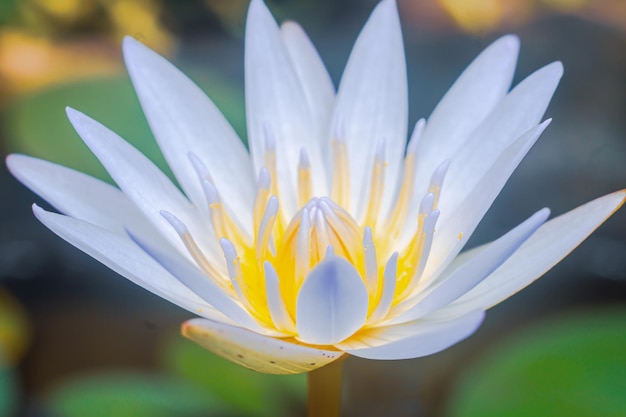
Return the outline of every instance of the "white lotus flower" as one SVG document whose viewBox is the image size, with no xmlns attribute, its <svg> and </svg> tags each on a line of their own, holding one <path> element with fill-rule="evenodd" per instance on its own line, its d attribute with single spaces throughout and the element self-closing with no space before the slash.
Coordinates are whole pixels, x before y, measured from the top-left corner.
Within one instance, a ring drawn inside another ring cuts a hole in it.
<svg viewBox="0 0 626 417">
<path fill-rule="evenodd" d="M 541 210 L 499 239 L 458 255 L 514 169 L 550 122 L 540 121 L 563 72 L 559 62 L 541 68 L 509 91 L 518 53 L 518 39 L 512 35 L 498 39 L 470 64 L 426 121 L 418 121 L 407 146 L 407 87 L 404 52 L 395 1 L 384 0 L 376 7 L 354 46 L 337 93 L 313 45 L 298 24 L 287 22 L 279 28 L 261 0 L 252 0 L 247 18 L 245 64 L 247 126 L 250 155 L 219 111 L 196 85 L 164 59 L 130 37 L 123 46 L 127 67 L 149 124 L 184 194 L 151 162 L 112 131 L 76 110 L 68 109 L 69 120 L 118 185 L 119 189 L 67 168 L 26 156 L 11 155 L 7 163 L 15 176 L 65 214 L 56 214 L 34 206 L 34 215 L 56 234 L 132 281 L 201 317 L 183 324 L 184 334 L 213 352 L 255 370 L 272 373 L 298 373 L 318 368 L 346 354 L 373 359 L 407 359 L 435 353 L 469 336 L 482 323 L 484 311 L 525 287 L 562 259 L 624 202 L 624 191 L 602 197 L 547 222 L 548 209 Z"/>
</svg>

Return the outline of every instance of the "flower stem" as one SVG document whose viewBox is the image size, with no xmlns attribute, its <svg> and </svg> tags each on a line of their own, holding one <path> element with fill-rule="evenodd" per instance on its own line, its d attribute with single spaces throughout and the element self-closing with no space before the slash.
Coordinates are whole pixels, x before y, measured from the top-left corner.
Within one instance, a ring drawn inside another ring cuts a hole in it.
<svg viewBox="0 0 626 417">
<path fill-rule="evenodd" d="M 341 405 L 342 379 L 343 360 L 339 359 L 325 366 L 312 371 L 308 373 L 308 400 L 307 417 L 339 417 Z"/>
</svg>

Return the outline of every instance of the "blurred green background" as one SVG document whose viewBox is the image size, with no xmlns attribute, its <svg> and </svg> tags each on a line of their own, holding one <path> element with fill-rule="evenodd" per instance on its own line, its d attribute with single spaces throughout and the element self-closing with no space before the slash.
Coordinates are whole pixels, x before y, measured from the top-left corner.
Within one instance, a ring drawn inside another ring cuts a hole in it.
<svg viewBox="0 0 626 417">
<path fill-rule="evenodd" d="M 30 210 L 33 200 L 45 205 L 1 168 L 0 178 L 0 417 L 299 416 L 304 414 L 305 376 L 280 377 L 257 374 L 219 359 L 179 336 L 179 324 L 191 316 L 119 277 L 54 236 L 34 219 Z M 484 326 L 471 339 L 432 357 L 400 362 L 376 362 L 351 358 L 345 363 L 344 416 L 520 417 L 525 416 L 626 416 L 626 213 L 620 212 L 544 279 L 488 313 Z M 405 38 L 410 94 L 410 121 L 426 116 L 470 60 L 497 36 L 517 32 L 523 42 L 516 81 L 553 60 L 564 61 L 565 75 L 547 114 L 555 120 L 515 174 L 470 242 L 472 246 L 496 237 L 542 206 L 550 206 L 555 215 L 626 185 L 626 6 L 624 0 L 398 0 Z M 167 170 L 150 133 L 122 64 L 119 44 L 124 35 L 133 35 L 171 59 L 207 91 L 245 141 L 243 90 L 243 29 L 247 0 L 0 0 L 0 153 L 20 152 L 45 158 L 107 179 L 106 175 L 74 133 L 64 115 L 65 106 L 73 106 L 111 127 Z M 337 85 L 354 39 L 376 2 L 372 0 L 267 0 L 278 21 L 287 18 L 299 21 L 313 38 Z"/>
</svg>

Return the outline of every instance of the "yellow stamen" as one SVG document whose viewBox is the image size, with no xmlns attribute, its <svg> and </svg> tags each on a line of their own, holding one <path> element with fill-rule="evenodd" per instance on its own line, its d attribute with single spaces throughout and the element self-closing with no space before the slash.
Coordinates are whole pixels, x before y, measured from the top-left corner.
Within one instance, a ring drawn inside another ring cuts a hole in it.
<svg viewBox="0 0 626 417">
<path fill-rule="evenodd" d="M 197 263 L 200 268 L 211 277 L 213 281 L 223 289 L 228 291 L 232 290 L 224 280 L 219 279 L 222 275 L 204 255 L 189 232 L 188 232 L 181 236 L 182 240 L 190 254 Z"/>
<path fill-rule="evenodd" d="M 263 168 L 260 172 L 257 184 L 257 191 L 254 203 L 253 214 L 253 226 L 255 231 L 258 231 L 265 212 L 265 211 L 270 194 L 270 187 L 272 180 L 267 169 Z"/>
<path fill-rule="evenodd" d="M 378 218 L 384 190 L 384 182 L 385 178 L 384 173 L 385 169 L 384 150 L 384 142 L 381 142 L 377 147 L 374 165 L 372 171 L 370 190 L 369 200 L 366 212 L 364 224 L 373 228 L 375 228 Z"/>
<path fill-rule="evenodd" d="M 262 220 L 258 230 L 257 230 L 255 246 L 256 250 L 256 256 L 259 269 L 262 270 L 263 266 L 262 265 L 264 260 L 268 259 L 268 249 L 275 244 L 271 240 L 273 227 L 275 222 L 278 209 L 278 199 L 273 195 L 269 200 Z"/>
<path fill-rule="evenodd" d="M 413 193 L 415 176 L 415 153 L 408 153 L 404 160 L 404 176 L 401 189 L 397 200 L 394 205 L 395 206 L 389 220 L 384 228 L 380 228 L 379 231 L 385 235 L 387 239 L 393 241 L 398 237 L 406 221 L 406 219 L 409 209 Z"/>
<path fill-rule="evenodd" d="M 309 160 L 307 154 L 303 148 L 300 153 L 300 160 L 298 166 L 298 206 L 299 208 L 305 205 L 313 196 L 313 189 L 311 175 L 311 169 Z"/>
<path fill-rule="evenodd" d="M 273 323 L 266 307 L 266 299 L 264 289 L 264 283 L 249 279 L 243 272 L 240 258 L 231 242 L 226 239 L 221 239 L 220 242 L 223 250 L 230 279 L 234 290 L 239 300 L 256 319 L 267 324 Z M 256 276 L 263 275 L 258 273 Z"/>
<path fill-rule="evenodd" d="M 341 207 L 349 207 L 350 193 L 350 169 L 346 141 L 339 139 L 332 139 L 333 165 L 333 177 L 331 191 L 331 199 Z"/>
<path fill-rule="evenodd" d="M 223 273 L 217 270 L 215 266 L 206 258 L 184 223 L 174 215 L 166 211 L 161 211 L 161 214 L 165 219 L 172 226 L 179 236 L 191 256 L 196 262 L 199 267 L 209 276 L 211 280 L 227 292 L 231 292 L 232 290 L 227 281 L 223 279 Z"/>
<path fill-rule="evenodd" d="M 424 223 L 426 216 L 425 212 L 418 215 L 418 224 L 417 231 L 401 256 L 399 260 L 399 265 L 401 265 L 401 271 L 398 275 L 398 280 L 396 286 L 396 296 L 393 303 L 395 305 L 401 301 L 407 296 L 413 280 L 417 272 L 423 248 L 425 238 L 424 229 Z"/>
<path fill-rule="evenodd" d="M 209 205 L 210 214 L 211 218 L 212 225 L 216 236 L 218 240 L 227 237 L 227 231 L 224 219 L 224 215 L 221 203 L 216 202 Z"/>
</svg>

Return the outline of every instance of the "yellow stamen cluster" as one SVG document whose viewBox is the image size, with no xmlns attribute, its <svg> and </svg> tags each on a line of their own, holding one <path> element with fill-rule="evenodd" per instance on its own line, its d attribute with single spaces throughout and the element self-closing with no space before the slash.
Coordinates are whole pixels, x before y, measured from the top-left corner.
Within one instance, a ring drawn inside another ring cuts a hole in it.
<svg viewBox="0 0 626 417">
<path fill-rule="evenodd" d="M 384 194 L 386 160 L 384 154 L 385 144 L 382 140 L 377 146 L 372 167 L 368 201 L 361 221 L 356 220 L 347 210 L 350 205 L 350 170 L 346 142 L 339 137 L 332 141 L 332 166 L 331 197 L 314 197 L 310 163 L 306 151 L 301 149 L 297 170 L 297 213 L 289 220 L 280 206 L 280 192 L 277 177 L 277 160 L 272 130 L 266 126 L 266 140 L 264 156 L 264 167 L 259 174 L 252 216 L 254 231 L 253 236 L 248 236 L 227 211 L 211 181 L 208 171 L 198 160 L 192 158 L 207 197 L 211 221 L 216 237 L 220 242 L 226 261 L 227 276 L 207 259 L 186 229 L 181 232 L 181 237 L 190 254 L 204 272 L 222 288 L 239 301 L 259 323 L 265 327 L 278 330 L 287 335 L 297 336 L 295 324 L 298 293 L 309 272 L 326 257 L 329 251 L 349 261 L 360 274 L 369 295 L 368 324 L 382 320 L 390 307 L 406 299 L 415 289 L 427 257 L 438 214 L 436 207 L 446 166 L 442 165 L 434 174 L 428 193 L 424 198 L 417 218 L 416 232 L 408 244 L 400 249 L 397 240 L 406 224 L 413 196 L 415 169 L 415 143 L 410 142 L 404 162 L 404 176 L 397 200 L 388 216 L 381 221 L 381 204 Z M 280 323 L 272 315 L 276 309 L 286 312 L 288 318 Z M 279 296 L 268 295 L 277 278 Z M 385 285 L 385 280 L 394 279 L 393 285 Z M 424 123 L 417 126 L 418 137 Z M 394 293 L 383 296 L 385 289 Z"/>
</svg>

